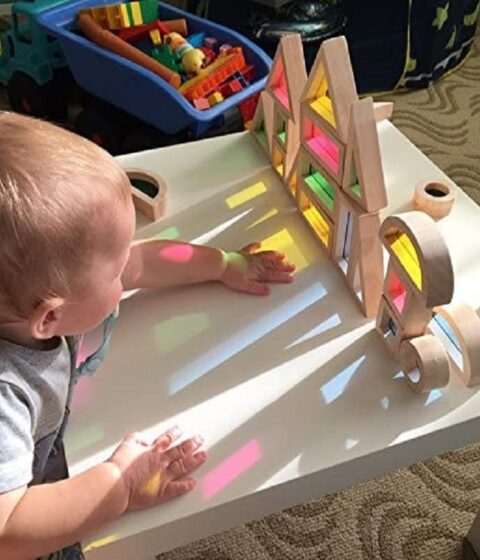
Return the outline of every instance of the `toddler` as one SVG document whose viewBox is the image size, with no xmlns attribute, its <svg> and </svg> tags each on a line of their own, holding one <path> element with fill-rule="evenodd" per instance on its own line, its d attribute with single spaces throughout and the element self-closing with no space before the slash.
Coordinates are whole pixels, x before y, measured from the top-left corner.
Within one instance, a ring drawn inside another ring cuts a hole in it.
<svg viewBox="0 0 480 560">
<path fill-rule="evenodd" d="M 0 113 L 0 559 L 23 560 L 42 557 L 74 559 L 83 558 L 79 542 L 84 536 L 130 511 L 150 507 L 189 492 L 196 484 L 190 474 L 206 460 L 200 435 L 178 443 L 181 434 L 176 426 L 150 442 L 137 433 L 128 434 L 109 459 L 75 477 L 69 478 L 62 439 L 68 418 L 70 398 L 83 367 L 76 367 L 80 336 L 103 323 L 112 326 L 123 290 L 169 287 L 217 280 L 232 290 L 258 295 L 268 294 L 267 282 L 291 283 L 293 267 L 285 261 L 283 255 L 273 251 L 258 252 L 259 244 L 252 244 L 237 252 L 227 253 L 216 249 L 169 241 L 154 240 L 132 243 L 136 223 L 128 178 L 115 160 L 98 146 L 53 125 L 14 114 Z M 188 259 L 170 258 L 177 252 L 190 255 Z M 104 352 L 109 336 L 100 349 Z"/>
</svg>

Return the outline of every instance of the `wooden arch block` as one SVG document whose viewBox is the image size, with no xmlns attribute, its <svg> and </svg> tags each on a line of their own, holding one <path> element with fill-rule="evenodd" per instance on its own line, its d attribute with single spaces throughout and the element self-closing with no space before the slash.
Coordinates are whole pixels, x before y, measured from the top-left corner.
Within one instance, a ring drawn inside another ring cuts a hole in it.
<svg viewBox="0 0 480 560">
<path fill-rule="evenodd" d="M 396 263 L 396 267 L 402 280 L 408 288 L 414 290 L 427 309 L 450 303 L 454 288 L 454 276 L 450 253 L 441 232 L 433 219 L 421 212 L 410 212 L 387 217 L 380 228 L 380 239 Z"/>
<path fill-rule="evenodd" d="M 451 340 L 452 343 L 459 346 L 458 350 L 461 354 L 463 363 L 460 367 L 454 359 L 450 358 L 452 368 L 460 377 L 467 387 L 471 387 L 480 384 L 480 318 L 474 310 L 469 306 L 463 303 L 456 303 L 434 308 L 434 312 L 440 316 L 447 324 L 450 328 L 453 335 L 456 340 Z"/>
<path fill-rule="evenodd" d="M 444 387 L 448 384 L 450 375 L 449 358 L 443 346 L 435 336 L 427 334 L 423 336 L 403 341 L 400 346 L 399 358 L 405 377 L 406 382 L 414 392 L 421 393 Z"/>
<path fill-rule="evenodd" d="M 134 205 L 137 210 L 153 221 L 159 220 L 165 214 L 166 204 L 167 186 L 165 181 L 157 174 L 152 172 L 139 169 L 130 169 L 124 170 L 131 183 L 131 188 Z M 134 184 L 135 181 L 144 183 L 152 189 L 151 195 Z M 152 193 L 156 190 L 155 194 Z"/>
</svg>

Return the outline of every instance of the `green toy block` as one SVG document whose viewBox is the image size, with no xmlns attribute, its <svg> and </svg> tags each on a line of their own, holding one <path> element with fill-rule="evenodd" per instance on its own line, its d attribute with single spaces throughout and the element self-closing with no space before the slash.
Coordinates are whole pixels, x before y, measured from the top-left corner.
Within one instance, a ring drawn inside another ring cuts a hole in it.
<svg viewBox="0 0 480 560">
<path fill-rule="evenodd" d="M 178 73 L 184 73 L 184 69 L 180 58 L 176 54 L 172 52 L 171 47 L 166 45 L 160 45 L 151 50 L 151 56 L 159 62 L 170 69 Z"/>
<path fill-rule="evenodd" d="M 140 0 L 140 8 L 144 24 L 150 23 L 158 19 L 158 0 Z"/>
</svg>

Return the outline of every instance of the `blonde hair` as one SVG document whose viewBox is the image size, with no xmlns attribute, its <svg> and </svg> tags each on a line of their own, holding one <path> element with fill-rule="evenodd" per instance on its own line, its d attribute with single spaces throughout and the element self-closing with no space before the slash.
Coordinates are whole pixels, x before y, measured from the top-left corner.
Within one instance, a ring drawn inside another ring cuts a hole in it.
<svg viewBox="0 0 480 560">
<path fill-rule="evenodd" d="M 0 298 L 14 311 L 27 316 L 35 306 L 47 297 L 54 295 L 67 296 L 70 292 L 71 285 L 91 256 L 100 251 L 108 251 L 109 230 L 114 226 L 115 208 L 131 199 L 129 181 L 122 169 L 108 153 L 89 141 L 51 124 L 11 113 L 0 113 Z"/>
</svg>

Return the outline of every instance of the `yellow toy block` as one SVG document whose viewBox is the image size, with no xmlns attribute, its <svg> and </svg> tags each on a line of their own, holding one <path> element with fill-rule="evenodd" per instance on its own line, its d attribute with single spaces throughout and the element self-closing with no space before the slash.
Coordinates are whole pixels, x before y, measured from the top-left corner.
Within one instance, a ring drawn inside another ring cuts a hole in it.
<svg viewBox="0 0 480 560">
<path fill-rule="evenodd" d="M 154 46 L 157 46 L 162 44 L 162 38 L 159 30 L 158 29 L 154 29 L 149 32 L 150 38 L 151 41 Z"/>
<path fill-rule="evenodd" d="M 212 94 L 207 98 L 208 102 L 210 105 L 212 107 L 217 104 L 224 100 L 224 99 L 221 93 L 219 92 L 215 92 Z"/>
<path fill-rule="evenodd" d="M 143 24 L 143 20 L 140 5 L 141 4 L 137 1 L 133 2 L 131 2 L 131 6 L 134 26 L 142 25 Z"/>
</svg>

